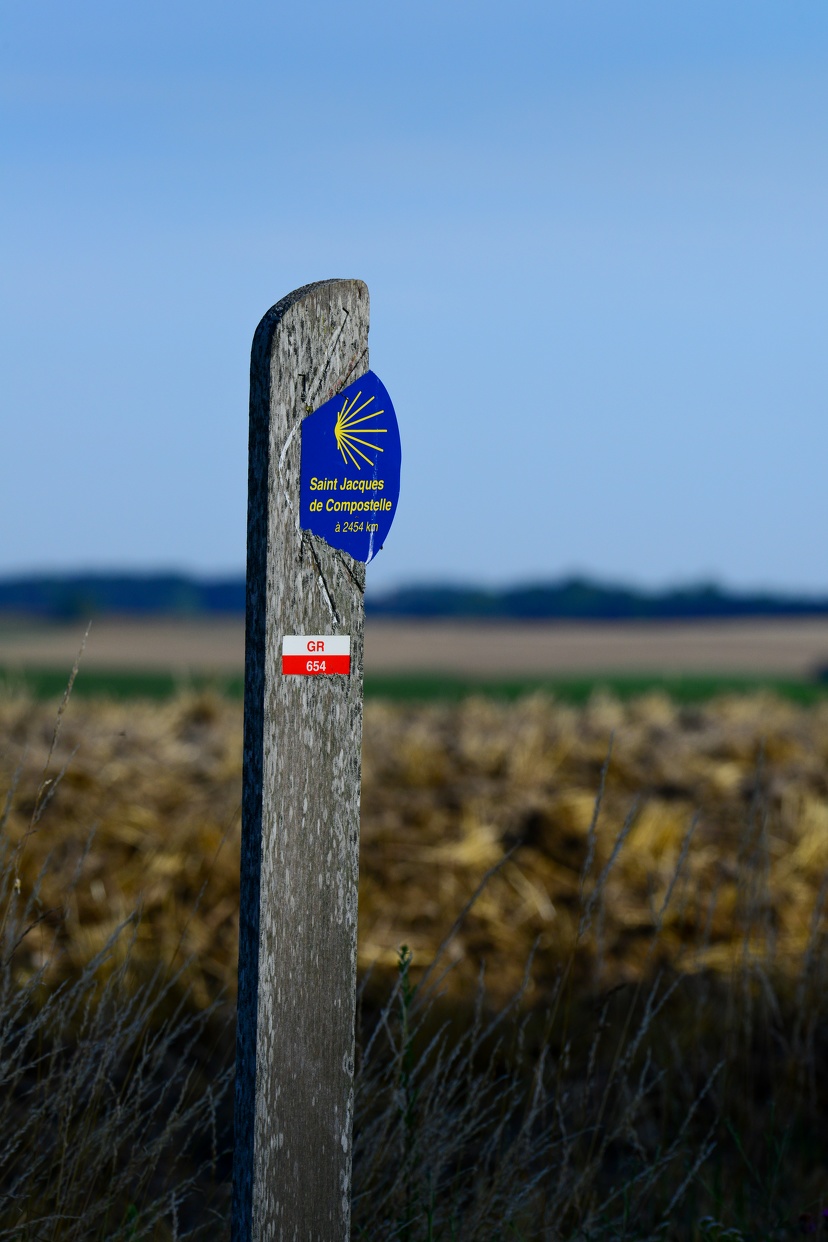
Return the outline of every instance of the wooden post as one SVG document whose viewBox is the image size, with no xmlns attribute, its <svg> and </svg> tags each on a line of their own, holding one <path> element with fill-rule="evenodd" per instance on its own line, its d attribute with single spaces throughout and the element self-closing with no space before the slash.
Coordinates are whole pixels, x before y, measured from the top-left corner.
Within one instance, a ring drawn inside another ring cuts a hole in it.
<svg viewBox="0 0 828 1242">
<path fill-rule="evenodd" d="M 329 280 L 292 292 L 265 315 L 254 336 L 251 364 L 244 761 L 233 1221 L 233 1242 L 342 1242 L 350 1236 L 350 1215 L 365 565 L 300 527 L 299 502 L 301 427 L 304 417 L 368 370 L 369 291 L 360 280 Z M 280 645 L 284 635 L 351 635 L 351 671 L 349 676 L 280 676 Z"/>
</svg>

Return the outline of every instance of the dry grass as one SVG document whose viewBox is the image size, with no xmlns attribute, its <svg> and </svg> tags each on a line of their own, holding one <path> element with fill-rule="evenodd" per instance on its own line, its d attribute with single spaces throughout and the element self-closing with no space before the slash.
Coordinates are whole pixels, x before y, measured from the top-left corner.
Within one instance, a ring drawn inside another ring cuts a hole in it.
<svg viewBox="0 0 828 1242">
<path fill-rule="evenodd" d="M 584 950 L 578 964 L 598 986 L 635 980 L 648 961 L 649 937 L 692 823 L 693 843 L 661 932 L 659 959 L 683 969 L 729 972 L 742 957 L 747 913 L 780 967 L 799 959 L 810 934 L 810 912 L 828 863 L 828 704 L 805 710 L 771 698 L 734 698 L 683 710 L 656 696 L 624 706 L 606 699 L 575 710 L 537 696 L 509 706 L 473 699 L 456 706 L 366 705 L 360 908 L 360 964 L 393 968 L 400 943 L 412 946 L 415 965 L 431 960 L 455 914 L 487 869 L 510 847 L 515 851 L 478 902 L 451 950 L 469 964 L 455 973 L 453 987 L 465 987 L 484 956 L 491 987 L 504 996 L 517 986 L 527 954 L 539 937 L 532 991 L 539 997 L 574 944 L 592 808 L 611 738 L 612 750 L 591 875 L 600 873 L 620 825 L 632 814 L 627 841 L 602 894 L 597 952 Z M 49 771 L 60 778 L 49 805 L 48 827 L 35 826 L 19 863 L 24 896 L 50 856 L 42 897 L 47 906 L 63 907 L 65 882 L 85 852 L 82 872 L 60 930 L 66 970 L 82 966 L 140 901 L 144 913 L 131 969 L 195 957 L 189 980 L 201 1005 L 235 987 L 242 708 L 215 697 L 182 697 L 164 704 L 74 701 L 67 710 Z M 13 696 L 0 703 L 2 786 L 17 786 L 7 825 L 12 843 L 27 834 L 54 727 L 54 708 Z M 764 812 L 751 820 L 751 806 L 760 791 Z"/>
<path fill-rule="evenodd" d="M 817 1224 L 828 1187 L 822 1140 L 828 1109 L 823 1073 L 828 1047 L 828 966 L 824 922 L 828 852 L 828 706 L 799 709 L 771 698 L 731 699 L 683 710 L 656 696 L 625 706 L 603 699 L 580 711 L 537 697 L 509 706 L 471 699 L 458 706 L 404 707 L 371 703 L 366 710 L 360 928 L 363 981 L 355 1157 L 355 1228 L 369 1239 L 707 1239 L 726 1236 L 713 1218 L 740 1228 L 736 1238 L 786 1238 Z M 147 997 L 160 960 L 167 974 L 193 959 L 152 1011 L 150 1027 L 183 996 L 203 1009 L 231 988 L 235 969 L 242 714 L 237 706 L 202 695 L 160 705 L 73 702 L 54 743 L 54 711 L 19 697 L 0 702 L 7 812 L 7 899 L 30 911 L 29 930 L 8 958 L 7 995 L 47 996 L 61 978 L 76 986 L 95 953 L 98 987 L 112 980 L 120 999 Z M 495 871 L 433 964 L 453 918 L 491 866 Z M 127 953 L 116 929 L 139 900 L 144 914 Z M 477 987 L 480 961 L 486 962 L 486 994 Z M 510 1015 L 501 1006 L 520 987 Z"/>
</svg>

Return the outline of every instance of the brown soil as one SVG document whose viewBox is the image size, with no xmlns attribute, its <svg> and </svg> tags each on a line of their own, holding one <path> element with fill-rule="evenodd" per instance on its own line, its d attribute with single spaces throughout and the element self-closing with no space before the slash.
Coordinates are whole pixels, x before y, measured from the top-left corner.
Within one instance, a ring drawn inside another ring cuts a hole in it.
<svg viewBox="0 0 828 1242">
<path fill-rule="evenodd" d="M 466 675 L 587 674 L 598 672 L 765 674 L 808 676 L 817 666 L 828 664 L 828 619 L 667 623 L 510 623 L 368 621 L 366 637 L 366 672 L 373 673 L 442 671 Z M 241 620 L 101 620 L 93 622 L 84 656 L 84 668 L 239 673 L 243 666 L 244 634 Z M 78 623 L 64 626 L 22 625 L 0 627 L 0 666 L 70 669 L 83 637 L 84 626 Z"/>
</svg>

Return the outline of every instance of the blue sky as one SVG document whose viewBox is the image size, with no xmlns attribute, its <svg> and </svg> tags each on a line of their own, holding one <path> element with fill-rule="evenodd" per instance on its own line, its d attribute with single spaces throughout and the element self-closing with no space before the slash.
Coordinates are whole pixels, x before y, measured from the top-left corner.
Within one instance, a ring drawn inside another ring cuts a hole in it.
<svg viewBox="0 0 828 1242">
<path fill-rule="evenodd" d="M 731 585 L 826 590 L 828 403 L 828 5 L 809 0 L 582 0 L 374 3 L 145 0 L 140 4 L 6 0 L 0 36 L 4 152 L 0 572 L 90 568 L 176 568 L 202 573 L 240 571 L 244 560 L 248 365 L 251 334 L 266 308 L 297 285 L 334 275 L 364 278 L 372 295 L 371 363 L 393 395 L 403 435 L 403 477 L 398 519 L 369 575 L 374 587 L 427 578 L 511 582 L 578 571 L 651 585 L 715 578 Z"/>
</svg>

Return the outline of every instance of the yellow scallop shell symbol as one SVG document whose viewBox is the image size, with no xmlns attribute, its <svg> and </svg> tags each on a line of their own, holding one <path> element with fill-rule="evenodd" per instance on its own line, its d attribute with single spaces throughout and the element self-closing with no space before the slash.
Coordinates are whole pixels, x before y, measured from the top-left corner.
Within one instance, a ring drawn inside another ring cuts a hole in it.
<svg viewBox="0 0 828 1242">
<path fill-rule="evenodd" d="M 385 410 L 379 410 L 357 417 L 376 399 L 373 395 L 357 406 L 362 392 L 358 392 L 350 402 L 346 399 L 337 417 L 334 429 L 337 447 L 346 463 L 351 462 L 360 470 L 361 466 L 357 456 L 372 466 L 376 463 L 358 446 L 363 446 L 376 453 L 384 451 L 380 446 L 363 437 L 387 434 L 387 428 L 366 426 L 371 420 L 381 416 Z"/>
</svg>

